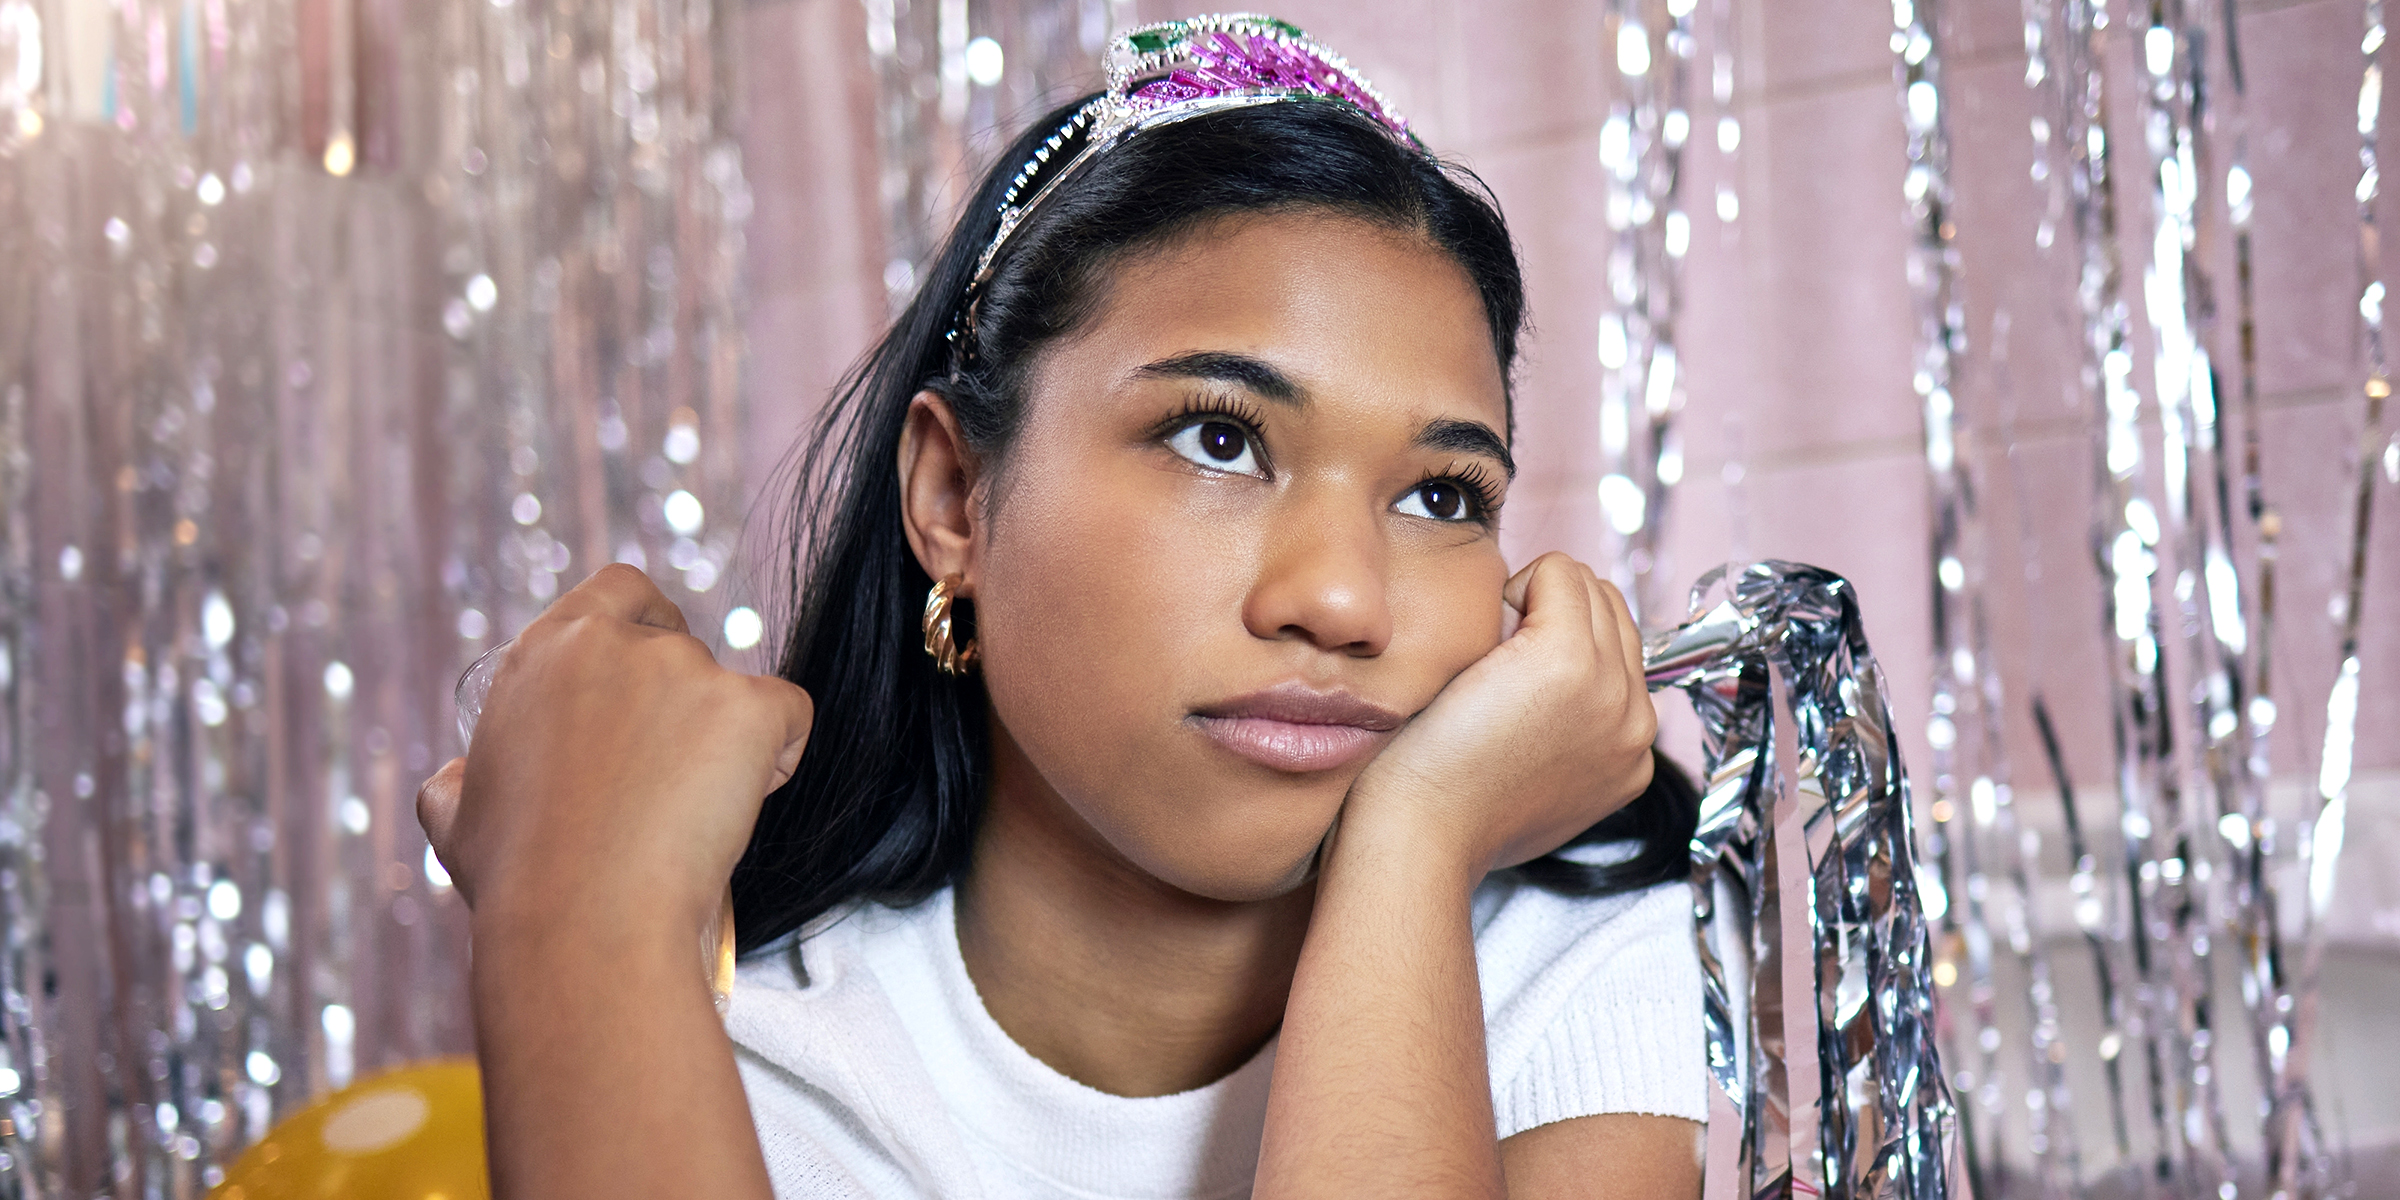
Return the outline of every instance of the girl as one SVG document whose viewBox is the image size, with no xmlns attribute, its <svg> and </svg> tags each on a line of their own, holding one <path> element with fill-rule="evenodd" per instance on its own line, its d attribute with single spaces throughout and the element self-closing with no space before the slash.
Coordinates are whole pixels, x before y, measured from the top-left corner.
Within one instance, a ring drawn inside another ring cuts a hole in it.
<svg viewBox="0 0 2400 1200">
<path fill-rule="evenodd" d="M 473 904 L 474 994 L 495 1189 L 503 1196 L 1693 1196 L 1706 1084 L 1685 852 L 1696 798 L 1654 754 L 1638 633 L 1617 590 L 1558 553 L 1509 574 L 1497 537 L 1512 472 L 1510 377 L 1526 313 L 1513 244 L 1481 183 L 1431 157 L 1365 82 L 1285 24 L 1247 16 L 1171 23 L 1119 39 L 1107 92 L 1036 123 L 984 182 L 912 305 L 838 392 L 802 463 L 790 575 L 799 590 L 778 679 L 724 671 L 639 571 L 603 569 L 526 630 L 494 684 L 472 756 L 429 781 L 419 805 L 439 853 Z M 691 951 L 730 881 L 744 963 L 721 1021 Z"/>
</svg>

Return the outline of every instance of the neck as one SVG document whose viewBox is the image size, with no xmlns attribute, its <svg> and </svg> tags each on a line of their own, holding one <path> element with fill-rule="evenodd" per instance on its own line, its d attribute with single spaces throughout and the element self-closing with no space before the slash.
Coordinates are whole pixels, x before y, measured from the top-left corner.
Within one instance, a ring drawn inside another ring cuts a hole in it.
<svg viewBox="0 0 2400 1200">
<path fill-rule="evenodd" d="M 1159 1096 L 1189 1090 L 1223 1078 L 1255 1055 L 1279 1028 L 1313 901 L 1313 882 L 1272 900 L 1232 903 L 1196 896 L 1156 880 L 1114 850 L 1049 787 L 995 722 L 992 788 L 969 870 L 957 889 L 958 935 L 967 970 L 987 1010 L 1012 1039 L 1047 1066 L 1098 1091 L 1124 1096 Z"/>
</svg>

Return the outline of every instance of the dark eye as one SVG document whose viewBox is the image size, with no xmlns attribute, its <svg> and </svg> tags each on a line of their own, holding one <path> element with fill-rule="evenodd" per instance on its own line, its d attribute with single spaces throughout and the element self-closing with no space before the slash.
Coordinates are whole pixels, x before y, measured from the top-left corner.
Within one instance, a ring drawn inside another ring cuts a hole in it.
<svg viewBox="0 0 2400 1200">
<path fill-rule="evenodd" d="M 1475 505 L 1462 485 L 1452 480 L 1438 479 L 1419 485 L 1401 498 L 1395 508 L 1404 514 L 1451 522 L 1470 520 L 1476 516 Z"/>
<path fill-rule="evenodd" d="M 1199 447 L 1210 459 L 1220 463 L 1231 463 L 1239 459 L 1247 447 L 1247 437 L 1239 427 L 1224 422 L 1207 422 L 1200 425 L 1197 438 Z"/>
<path fill-rule="evenodd" d="M 1229 420 L 1201 419 L 1187 425 L 1166 440 L 1169 448 L 1189 462 L 1214 470 L 1265 478 L 1265 473 L 1248 430 Z"/>
</svg>

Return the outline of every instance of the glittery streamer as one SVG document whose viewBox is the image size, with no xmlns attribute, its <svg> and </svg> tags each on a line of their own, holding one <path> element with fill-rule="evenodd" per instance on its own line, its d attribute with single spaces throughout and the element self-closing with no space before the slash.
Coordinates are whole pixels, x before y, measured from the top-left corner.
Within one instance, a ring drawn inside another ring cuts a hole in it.
<svg viewBox="0 0 2400 1200">
<path fill-rule="evenodd" d="M 2269 1046 L 2275 1086 L 2268 1136 L 2276 1162 L 2275 1184 L 2294 1195 L 2324 1190 L 2331 1172 L 2309 1124 L 2307 1086 L 2317 1007 L 2316 989 L 2325 950 L 2325 927 L 2343 843 L 2361 677 L 2360 636 L 2376 475 L 2385 450 L 2384 409 L 2392 388 L 2383 332 L 2385 286 L 2380 277 L 2380 246 L 2375 207 L 2379 192 L 2378 128 L 2382 100 L 2381 53 L 2387 39 L 2384 0 L 2367 0 L 2364 9 L 2361 80 L 2356 110 L 2361 170 L 2355 193 L 2359 222 L 2358 307 L 2366 357 L 2363 421 L 2342 601 L 2336 675 L 2328 694 L 2325 732 L 2314 788 L 2318 809 L 2299 839 L 2307 880 L 2301 920 L 2303 950 L 2286 1034 Z"/>
<path fill-rule="evenodd" d="M 1683 475 L 1683 455 L 1676 420 L 1684 404 L 1685 389 L 1675 325 L 1681 310 L 1681 260 L 1689 249 L 1692 222 L 1682 206 L 1683 154 L 1694 124 L 1686 100 L 1696 0 L 1676 0 L 1660 10 L 1639 0 L 1614 0 L 1608 25 L 1612 42 L 1605 49 L 1620 75 L 1619 92 L 1601 129 L 1599 157 L 1608 179 L 1605 215 L 1613 236 L 1606 277 L 1613 307 L 1601 317 L 1597 350 L 1603 373 L 1599 422 L 1604 472 L 1597 495 L 1607 526 L 1618 541 L 1604 557 L 1638 618 L 1647 619 L 1662 607 L 1662 531 L 1672 490 Z"/>
<path fill-rule="evenodd" d="M 0 1034 L 0 1195 L 195 1196 L 277 1118 L 357 1073 L 466 1046 L 463 916 L 412 820 L 414 783 L 457 747 L 447 693 L 461 666 L 591 568 L 618 557 L 642 562 L 704 630 L 714 626 L 741 462 L 736 268 L 748 199 L 730 129 L 731 2 L 612 0 L 608 3 L 137 0 L 0 4 L 0 58 L 38 77 L 0 85 L 0 732 Z"/>
<path fill-rule="evenodd" d="M 2279 520 L 2267 503 L 2261 478 L 2247 145 L 2238 123 L 2220 211 L 2212 202 L 2211 138 L 2224 121 L 2205 108 L 2220 60 L 2238 106 L 2242 84 L 2233 8 L 2155 0 L 2125 35 L 2135 50 L 2152 231 L 2142 279 L 2160 443 L 2155 481 L 2147 475 L 2116 256 L 2116 188 L 2111 179 L 2107 97 L 2099 63 L 2107 8 L 2071 0 L 2054 13 L 2037 0 L 2027 3 L 2028 82 L 2053 99 L 2035 125 L 2037 181 L 2050 175 L 2053 214 L 2067 213 L 2076 227 L 2088 378 L 2102 412 L 2101 482 L 2094 534 L 2108 584 L 2123 880 L 2096 872 L 2045 708 L 2035 711 L 2067 811 L 2078 920 L 2096 957 L 2111 1028 L 2104 1037 L 2120 1158 L 2132 1155 L 2114 1052 L 2141 1046 L 2155 1155 L 2144 1172 L 2175 1195 L 2234 1196 L 2238 1173 L 2215 1060 L 2217 1014 L 2230 1010 L 2207 967 L 2216 936 L 2241 949 L 2242 1000 L 2267 1093 L 2268 1177 L 2286 1192 L 2329 1179 L 2302 1078 L 2277 1095 L 2314 990 L 2305 974 L 2293 978 L 2280 942 L 2273 875 L 2276 835 L 2264 805 L 2269 733 L 2275 720 L 2268 652 Z M 2216 314 L 2201 251 L 2220 221 L 2231 229 L 2236 280 L 2243 505 L 2237 510 L 2225 412 L 2207 337 Z M 2258 540 L 2255 568 L 2246 576 L 2232 534 L 2245 515 Z M 2174 603 L 2153 608 L 2159 575 Z M 2188 672 L 2189 685 L 2169 687 L 2170 667 Z M 2055 224 L 2046 219 L 2036 241 L 2047 247 Z M 2123 904 L 2121 917 L 2107 916 L 2102 899 Z M 2222 28 L 2223 59 L 2209 53 Z"/>
<path fill-rule="evenodd" d="M 2032 713 L 2059 800 L 2071 867 L 2069 884 L 2076 922 L 2091 957 L 2097 989 L 2098 1012 L 2104 1031 L 2098 1049 L 2109 1088 L 2111 1128 L 2119 1161 L 2130 1161 L 2132 1154 L 2120 1059 L 2125 1022 L 2125 987 L 2110 949 L 2097 858 L 2085 834 L 2081 812 L 2050 713 L 2043 697 L 2037 694 L 2032 701 Z"/>
<path fill-rule="evenodd" d="M 2239 966 L 2257 1076 L 2264 1082 L 2264 1173 L 2270 1188 L 2295 1195 L 2305 1173 L 2319 1171 L 2304 1079 L 2282 1086 L 2278 1059 L 2290 1046 L 2294 963 L 2284 944 L 2279 900 L 2271 873 L 2278 848 L 2276 826 L 2266 810 L 2270 736 L 2278 714 L 2273 698 L 2272 651 L 2281 518 L 2269 501 L 2263 481 L 2254 285 L 2253 180 L 2248 168 L 2247 92 L 2234 9 L 2228 0 L 2225 12 L 2226 64 L 2235 133 L 2224 193 L 2235 261 L 2236 345 L 2243 431 L 2241 478 L 2243 503 L 2256 542 L 2255 630 L 2251 638 L 2247 698 L 2241 709 L 2249 744 L 2241 769 L 2240 808 L 2219 818 L 2229 872 L 2226 882 L 2229 934 L 2241 951 Z M 2225 454 L 2218 457 L 2220 503 L 2230 503 Z"/>
<path fill-rule="evenodd" d="M 2161 536 L 2187 672 L 2190 726 L 2180 739 L 2194 748 L 2165 764 L 2157 908 L 2162 925 L 2151 932 L 2171 989 L 2158 1005 L 2178 1053 L 2167 1060 L 2167 1105 L 2181 1138 L 2187 1185 L 2196 1194 L 2217 1194 L 2234 1186 L 2231 1152 L 2217 1078 L 2208 953 L 2212 923 L 2207 889 L 2216 860 L 2208 838 L 2225 812 L 2240 811 L 2245 729 L 2237 712 L 2248 635 L 2220 483 L 2216 375 L 2199 334 L 2211 317 L 2212 286 L 2194 254 L 2199 240 L 2208 83 L 2203 39 L 2188 4 L 2153 0 L 2141 41 L 2153 228 L 2144 288 L 2161 433 Z M 2175 724 L 2172 711 L 2157 714 L 2163 728 Z"/>
<path fill-rule="evenodd" d="M 1962 1116 L 1967 1161 L 1978 1192 L 1997 1196 L 2008 1157 L 2002 1136 L 2008 1099 L 1993 965 L 1995 952 L 2012 954 L 2028 980 L 2031 1035 L 2020 1049 L 2032 1153 L 2042 1194 L 2063 1197 L 2075 1186 L 2077 1152 L 2072 1128 L 2064 1119 L 2067 1094 L 2051 970 L 2033 918 L 2031 899 L 2038 841 L 2018 825 L 2001 725 L 2002 684 L 1990 652 L 1983 586 L 1985 545 L 1971 441 L 1957 416 L 1958 368 L 1967 350 L 1959 270 L 1939 9 L 1929 0 L 1895 5 L 1893 44 L 1910 164 L 1902 185 L 1914 236 L 1908 270 L 1915 294 L 1918 326 L 1915 383 L 1920 399 L 1933 522 L 1933 680 L 1929 723 L 1933 824 L 1927 840 L 1939 870 L 1926 880 L 1930 916 L 1942 932 L 1933 969 L 1944 999 L 1953 1084 L 1970 1103 Z"/>
<path fill-rule="evenodd" d="M 1738 32 L 1733 0 L 1717 0 L 1712 7 L 1711 48 L 1711 93 L 1717 115 L 1715 137 L 1720 156 L 1719 179 L 1715 192 L 1714 209 L 1720 222 L 1729 225 L 1738 221 L 1740 212 L 1737 160 L 1743 125 L 1733 105 Z"/>
<path fill-rule="evenodd" d="M 2061 224 L 2073 222 L 2081 230 L 2078 207 L 2091 192 L 2090 170 L 2077 167 L 2076 155 L 2089 153 L 2089 141 L 2076 132 L 2087 125 L 2084 89 L 2089 85 L 2089 34 L 2069 25 L 2067 8 L 2077 0 L 2025 0 L 2023 7 L 2027 86 L 2037 94 L 2036 114 L 2029 124 L 2035 148 L 2030 170 L 2034 182 L 2044 185 L 2045 210 L 2035 230 L 2035 246 L 2045 252 L 2052 250 Z M 2111 923 L 2114 894 L 2085 835 L 2070 776 L 2043 698 L 2036 694 L 2031 705 L 2061 807 L 2071 863 L 2069 885 L 2075 922 L 2092 959 L 2102 1036 L 2096 1048 L 2108 1090 L 2110 1124 L 2117 1161 L 2128 1162 L 2133 1156 L 2121 1055 L 2128 1023 L 2128 990 L 2112 948 L 2118 937 Z M 2073 20 L 2088 25 L 2092 14 L 2078 9 Z M 2088 275 L 2090 262 L 2075 264 L 2096 285 L 2099 279 Z M 2080 311 L 2089 342 L 2089 316 Z"/>
<path fill-rule="evenodd" d="M 2117 244 L 2119 213 L 2104 62 L 2107 10 L 2086 0 L 2066 0 L 2059 11 L 2056 122 L 2067 157 L 2066 183 L 2078 252 L 2086 385 L 2100 417 L 2093 539 L 2105 577 L 2110 705 L 2120 817 L 2121 875 L 2097 874 L 2088 881 L 2118 903 L 2107 932 L 2126 959 L 2133 990 L 2102 1040 L 2104 1060 L 2138 1048 L 2146 1085 L 2154 1158 L 2148 1170 L 2159 1179 L 2184 1178 L 2190 1144 L 2180 1111 L 2191 991 L 2177 969 L 2189 947 L 2176 928 L 2190 910 L 2189 829 L 2171 722 L 2175 707 L 2159 642 L 2163 618 L 2153 602 L 2161 562 L 2165 529 L 2149 491 L 2129 317 Z"/>
<path fill-rule="evenodd" d="M 1647 640 L 1644 656 L 1651 688 L 1685 690 L 1702 722 L 1704 793 L 1692 846 L 1711 1069 L 1742 1115 L 1739 1178 L 1709 1181 L 1709 1195 L 1942 1198 L 1964 1188 L 1956 1112 L 1935 1043 L 1930 943 L 1921 904 L 1908 789 L 1879 669 L 1868 649 L 1855 595 L 1847 582 L 1818 568 L 1764 561 L 1737 572 L 1710 571 L 1693 589 L 1688 622 Z"/>
<path fill-rule="evenodd" d="M 887 262 L 883 278 L 892 313 L 904 309 L 985 162 L 1031 116 L 1100 85 L 1099 57 L 1117 29 L 1131 22 L 1127 0 L 1024 0 L 1010 5 L 970 5 L 964 0 L 865 0 L 867 47 L 876 78 L 876 128 Z M 984 38 L 998 48 L 999 77 L 983 84 L 969 71 L 969 49 Z"/>
</svg>

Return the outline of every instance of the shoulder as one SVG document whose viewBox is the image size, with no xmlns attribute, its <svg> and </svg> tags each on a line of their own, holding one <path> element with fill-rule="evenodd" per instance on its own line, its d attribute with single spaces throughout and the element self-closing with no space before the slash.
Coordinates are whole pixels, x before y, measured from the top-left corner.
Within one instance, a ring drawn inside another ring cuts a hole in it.
<svg viewBox="0 0 2400 1200">
<path fill-rule="evenodd" d="M 1690 944 L 1694 933 L 1690 887 L 1681 881 L 1600 897 L 1566 896 L 1525 883 L 1505 874 L 1494 874 L 1479 887 L 1474 898 L 1475 941 L 1480 965 L 1503 970 L 1540 965 L 1560 956 L 1582 958 L 1637 944 L 1674 942 Z"/>
<path fill-rule="evenodd" d="M 908 925 L 912 913 L 864 906 L 753 953 L 738 969 L 726 1023 L 761 1145 L 778 1196 L 880 1197 L 976 1195 L 981 1188 L 956 1132 L 945 1119 L 924 1061 L 904 1027 L 884 980 L 874 971 L 870 953 Z"/>
<path fill-rule="evenodd" d="M 1689 886 L 1680 882 L 1599 898 L 1563 896 L 1496 876 L 1476 896 L 1476 947 L 1486 1020 L 1488 1057 L 1502 1136 L 1573 1117 L 1612 1112 L 1651 1113 L 1705 1121 L 1707 1105 L 1702 989 Z"/>
</svg>

